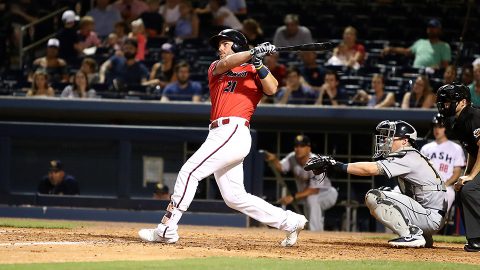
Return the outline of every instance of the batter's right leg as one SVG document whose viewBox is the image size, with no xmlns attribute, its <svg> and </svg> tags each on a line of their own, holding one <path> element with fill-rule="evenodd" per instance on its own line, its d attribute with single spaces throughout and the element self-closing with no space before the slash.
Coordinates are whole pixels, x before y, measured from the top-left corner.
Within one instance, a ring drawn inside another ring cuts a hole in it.
<svg viewBox="0 0 480 270">
<path fill-rule="evenodd" d="M 299 232 L 303 229 L 308 220 L 302 215 L 297 214 L 290 211 L 286 211 L 281 208 L 274 206 L 260 198 L 246 192 L 244 186 L 243 161 L 226 167 L 215 172 L 215 177 L 222 196 L 228 206 L 245 214 L 269 226 L 283 230 L 287 232 L 287 236 L 282 242 L 282 246 L 292 246 L 296 243 Z"/>
</svg>

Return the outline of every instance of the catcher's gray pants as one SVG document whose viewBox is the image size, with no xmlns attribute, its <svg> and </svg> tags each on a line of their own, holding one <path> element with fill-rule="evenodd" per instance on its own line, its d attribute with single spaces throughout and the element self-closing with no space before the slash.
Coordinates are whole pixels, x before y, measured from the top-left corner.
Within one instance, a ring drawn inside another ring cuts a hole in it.
<svg viewBox="0 0 480 270">
<path fill-rule="evenodd" d="M 404 218 L 408 220 L 411 225 L 416 225 L 422 230 L 425 235 L 432 235 L 442 228 L 444 224 L 444 217 L 436 210 L 430 209 L 426 209 L 416 201 L 409 197 L 405 195 L 399 193 L 388 191 L 383 191 L 378 189 L 376 190 L 370 190 L 367 194 L 371 192 L 378 192 L 382 193 L 383 200 L 379 200 L 376 201 L 379 205 L 384 200 L 388 201 L 394 205 L 397 206 Z M 387 226 L 382 218 L 376 216 L 377 220 L 383 224 Z M 371 211 L 377 206 L 367 204 Z"/>
<path fill-rule="evenodd" d="M 312 231 L 324 231 L 324 215 L 325 211 L 334 206 L 337 200 L 338 192 L 335 188 L 331 187 L 328 189 L 321 189 L 317 194 L 313 194 L 307 197 L 306 202 L 307 200 L 307 205 L 309 216 L 309 229 Z"/>
</svg>

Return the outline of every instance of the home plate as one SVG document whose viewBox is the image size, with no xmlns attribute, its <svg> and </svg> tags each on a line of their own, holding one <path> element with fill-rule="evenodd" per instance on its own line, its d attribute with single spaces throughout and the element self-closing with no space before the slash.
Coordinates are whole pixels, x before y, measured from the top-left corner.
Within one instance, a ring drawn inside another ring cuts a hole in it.
<svg viewBox="0 0 480 270">
<path fill-rule="evenodd" d="M 79 245 L 92 243 L 94 242 L 81 242 L 61 241 L 57 242 L 49 241 L 47 242 L 27 242 L 7 243 L 0 243 L 0 246 L 32 246 L 51 245 Z"/>
</svg>

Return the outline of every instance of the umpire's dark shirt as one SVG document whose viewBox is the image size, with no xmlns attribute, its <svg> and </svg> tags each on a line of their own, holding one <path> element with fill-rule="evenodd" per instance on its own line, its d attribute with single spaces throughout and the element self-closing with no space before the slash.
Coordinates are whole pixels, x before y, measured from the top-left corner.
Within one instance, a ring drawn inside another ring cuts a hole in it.
<svg viewBox="0 0 480 270">
<path fill-rule="evenodd" d="M 471 156 L 476 158 L 478 153 L 478 147 L 477 143 L 480 139 L 480 108 L 472 107 L 466 107 L 455 121 L 453 127 L 453 131 L 458 140 L 462 143 L 466 150 Z"/>
<path fill-rule="evenodd" d="M 77 195 L 81 192 L 79 192 L 79 187 L 78 183 L 73 176 L 69 175 L 65 175 L 64 179 L 59 185 L 55 186 L 53 186 L 49 180 L 48 176 L 44 176 L 41 181 L 37 189 L 38 193 L 44 194 L 67 195 Z"/>
</svg>

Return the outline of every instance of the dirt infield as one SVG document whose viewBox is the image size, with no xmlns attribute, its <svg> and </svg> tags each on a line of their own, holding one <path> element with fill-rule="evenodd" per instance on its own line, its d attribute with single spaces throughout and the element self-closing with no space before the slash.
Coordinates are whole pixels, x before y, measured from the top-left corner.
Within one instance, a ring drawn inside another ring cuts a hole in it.
<svg viewBox="0 0 480 270">
<path fill-rule="evenodd" d="M 90 261 L 134 260 L 157 260 L 187 258 L 197 258 L 215 256 L 269 258 L 308 259 L 333 260 L 337 259 L 350 260 L 371 259 L 413 261 L 427 261 L 480 264 L 480 254 L 466 254 L 463 250 L 463 245 L 459 244 L 436 243 L 433 249 L 397 249 L 391 248 L 386 244 L 386 240 L 370 238 L 379 235 L 373 234 L 335 232 L 315 233 L 306 231 L 302 232 L 297 246 L 290 248 L 284 248 L 278 245 L 283 238 L 283 233 L 274 229 L 262 228 L 241 228 L 186 226 L 180 226 L 180 241 L 174 245 L 144 243 L 140 242 L 137 236 L 137 229 L 154 226 L 150 224 L 89 222 L 81 227 L 73 229 L 34 229 L 0 228 L 0 264 L 10 263 L 57 262 Z"/>
</svg>

